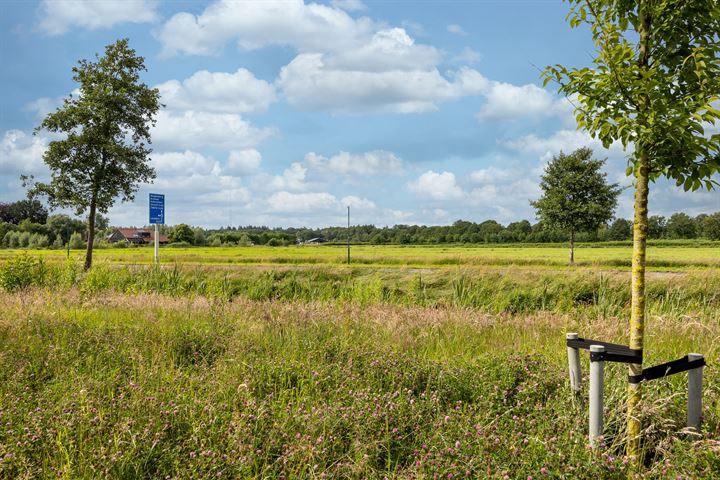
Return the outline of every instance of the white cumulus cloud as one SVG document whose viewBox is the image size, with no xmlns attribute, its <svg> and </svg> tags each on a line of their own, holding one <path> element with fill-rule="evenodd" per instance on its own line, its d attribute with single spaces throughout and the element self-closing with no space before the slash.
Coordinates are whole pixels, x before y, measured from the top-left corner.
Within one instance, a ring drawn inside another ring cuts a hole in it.
<svg viewBox="0 0 720 480">
<path fill-rule="evenodd" d="M 430 170 L 421 175 L 418 179 L 408 184 L 409 189 L 420 197 L 428 198 L 434 200 L 455 200 L 464 197 L 464 192 L 456 181 L 455 173 L 445 171 L 440 173 Z"/>
<path fill-rule="evenodd" d="M 151 164 L 156 170 L 159 176 L 170 176 L 174 177 L 181 176 L 187 176 L 195 174 L 210 174 L 214 172 L 218 172 L 219 167 L 217 163 L 211 159 L 197 152 L 187 150 L 183 152 L 173 152 L 151 153 Z"/>
<path fill-rule="evenodd" d="M 487 102 L 483 106 L 477 116 L 478 120 L 504 120 L 522 118 L 538 118 L 550 116 L 569 116 L 572 112 L 572 106 L 566 99 L 557 97 L 544 89 L 532 84 L 528 84 L 520 86 L 501 82 L 493 82 L 485 93 Z"/>
<path fill-rule="evenodd" d="M 154 143 L 172 148 L 195 149 L 205 147 L 210 147 L 230 149 L 239 149 L 257 145 L 274 133 L 272 128 L 256 128 L 236 114 L 223 114 L 189 110 L 179 114 L 175 114 L 163 109 L 157 116 L 157 125 L 151 130 L 152 138 Z"/>
<path fill-rule="evenodd" d="M 47 141 L 44 137 L 29 135 L 22 131 L 13 129 L 5 132 L 0 143 L 0 174 L 4 175 L 9 174 L 32 174 L 44 169 L 44 163 L 42 157 L 47 147 Z"/>
<path fill-rule="evenodd" d="M 226 171 L 231 174 L 244 175 L 257 171 L 260 167 L 262 158 L 260 152 L 255 149 L 246 149 L 242 150 L 232 150 L 229 155 L 225 170 Z"/>
<path fill-rule="evenodd" d="M 477 170 L 470 173 L 470 178 L 472 182 L 481 184 L 488 183 L 492 183 L 500 181 L 504 181 L 521 176 L 521 172 L 515 169 L 510 168 L 506 169 L 491 166 L 489 167 Z"/>
<path fill-rule="evenodd" d="M 261 112 L 267 110 L 268 106 L 276 100 L 275 88 L 266 81 L 256 78 L 251 72 L 241 67 L 234 73 L 199 71 L 183 81 L 170 80 L 156 86 L 160 91 L 162 101 L 169 109 L 178 110 L 198 110 L 210 112 L 231 113 Z"/>
<path fill-rule="evenodd" d="M 463 70 L 454 75 L 451 81 L 444 77 L 437 69 L 368 71 L 353 69 L 348 70 L 331 68 L 326 62 L 326 57 L 322 54 L 301 54 L 281 69 L 278 83 L 290 103 L 301 108 L 349 113 L 357 113 L 367 111 L 386 111 L 400 113 L 412 113 L 435 110 L 438 103 L 459 98 L 465 95 L 477 94 L 482 91 L 487 80 L 478 72 Z"/>
<path fill-rule="evenodd" d="M 229 41 L 233 40 L 243 49 L 255 49 L 270 45 L 290 46 L 300 51 L 335 49 L 341 51 L 359 43 L 375 29 L 374 23 L 366 18 L 354 19 L 341 8 L 313 3 L 305 4 L 302 0 L 272 1 L 237 0 L 219 0 L 209 5 L 199 15 L 183 12 L 173 15 L 156 34 L 163 45 L 164 55 L 184 54 L 205 55 L 217 52 Z"/>
<path fill-rule="evenodd" d="M 40 30 L 49 35 L 60 35 L 75 27 L 79 27 L 93 30 L 101 28 L 108 28 L 120 23 L 141 23 L 152 22 L 158 19 L 156 11 L 156 2 L 152 0 L 107 0 L 97 1 L 75 0 L 43 0 L 39 7 L 40 15 L 38 26 Z"/>
</svg>

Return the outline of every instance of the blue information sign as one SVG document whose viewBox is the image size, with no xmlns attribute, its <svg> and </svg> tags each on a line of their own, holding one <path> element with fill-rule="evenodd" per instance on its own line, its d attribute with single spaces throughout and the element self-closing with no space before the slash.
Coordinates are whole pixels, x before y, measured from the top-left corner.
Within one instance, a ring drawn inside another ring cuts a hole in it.
<svg viewBox="0 0 720 480">
<path fill-rule="evenodd" d="M 149 193 L 149 224 L 165 224 L 165 218 L 164 211 L 165 207 L 164 194 L 159 194 Z"/>
</svg>

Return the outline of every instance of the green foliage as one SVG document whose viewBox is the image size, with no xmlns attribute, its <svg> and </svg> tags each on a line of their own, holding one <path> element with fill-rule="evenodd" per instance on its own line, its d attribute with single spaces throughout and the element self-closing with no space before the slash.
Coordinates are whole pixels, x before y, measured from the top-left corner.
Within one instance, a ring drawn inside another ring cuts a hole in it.
<svg viewBox="0 0 720 480">
<path fill-rule="evenodd" d="M 85 244 L 81 234 L 77 232 L 73 232 L 69 239 L 69 247 L 72 249 L 80 249 L 84 248 Z"/>
<path fill-rule="evenodd" d="M 67 243 L 70 239 L 71 235 L 76 232 L 80 234 L 86 232 L 86 226 L 84 222 L 80 220 L 71 218 L 67 215 L 61 214 L 57 214 L 49 216 L 46 225 L 47 229 L 50 235 L 55 238 L 60 237 L 63 243 Z"/>
<path fill-rule="evenodd" d="M 588 148 L 581 148 L 567 155 L 562 152 L 548 163 L 542 176 L 540 186 L 544 195 L 536 201 L 531 202 L 541 220 L 549 225 L 572 232 L 596 230 L 600 225 L 611 219 L 621 190 L 616 184 L 607 184 L 606 175 L 600 171 L 605 161 L 592 159 L 592 150 Z"/>
<path fill-rule="evenodd" d="M 667 222 L 667 234 L 668 238 L 695 238 L 697 235 L 695 222 L 686 213 L 674 213 Z"/>
<path fill-rule="evenodd" d="M 30 194 L 46 195 L 51 207 L 72 207 L 79 215 L 88 212 L 88 253 L 85 267 L 90 268 L 95 230 L 96 213 L 106 213 L 118 196 L 123 201 L 132 201 L 140 183 L 150 182 L 156 175 L 149 163 L 150 128 L 160 107 L 158 91 L 140 82 L 140 73 L 146 70 L 144 60 L 129 47 L 127 38 L 106 46 L 104 55 L 95 61 L 81 60 L 73 70 L 73 79 L 79 83 L 79 96 L 65 99 L 63 106 L 46 116 L 38 128 L 64 135 L 64 139 L 51 141 L 43 157 L 51 172 L 51 182 L 31 184 Z"/>
<path fill-rule="evenodd" d="M 720 240 L 720 212 L 707 216 L 704 220 L 703 223 L 703 235 L 707 238 L 713 240 Z"/>
<path fill-rule="evenodd" d="M 195 239 L 195 232 L 186 224 L 177 224 L 172 230 L 170 234 L 170 240 L 175 243 L 182 242 L 189 244 L 193 244 Z"/>
<path fill-rule="evenodd" d="M 27 255 L 19 255 L 8 261 L 0 264 L 0 287 L 7 292 L 12 292 L 24 289 L 31 286 L 41 286 L 45 284 L 47 269 L 42 259 L 36 259 Z"/>
<path fill-rule="evenodd" d="M 607 235 L 607 239 L 614 241 L 628 240 L 632 238 L 632 222 L 626 219 L 618 218 L 612 224 L 608 230 Z"/>
<path fill-rule="evenodd" d="M 667 229 L 667 223 L 665 217 L 661 216 L 654 215 L 649 217 L 647 223 L 647 234 L 649 239 L 657 239 L 665 237 Z"/>
<path fill-rule="evenodd" d="M 37 249 L 41 248 L 45 248 L 49 245 L 49 241 L 48 236 L 35 233 L 30 235 L 28 242 L 28 247 Z"/>
<path fill-rule="evenodd" d="M 558 81 L 562 93 L 577 100 L 576 117 L 579 128 L 585 129 L 607 147 L 617 140 L 626 148 L 635 147 L 629 154 L 628 176 L 633 173 L 641 156 L 647 155 L 650 179 L 663 176 L 673 179 L 687 191 L 713 187 L 713 175 L 720 171 L 720 133 L 705 134 L 720 118 L 718 104 L 720 88 L 720 44 L 716 35 L 720 28 L 720 10 L 714 1 L 667 0 L 634 2 L 607 0 L 568 0 L 571 5 L 569 20 L 572 27 L 589 25 L 597 48 L 597 55 L 593 60 L 594 68 L 569 68 L 559 65 L 546 68 L 543 81 Z M 646 48 L 642 42 L 647 37 L 650 47 Z"/>
<path fill-rule="evenodd" d="M 5 222 L 13 224 L 17 224 L 26 219 L 34 223 L 44 224 L 48 217 L 48 211 L 37 199 L 30 200 L 22 200 L 10 203 L 4 203 L 0 202 L 0 222 Z"/>
</svg>

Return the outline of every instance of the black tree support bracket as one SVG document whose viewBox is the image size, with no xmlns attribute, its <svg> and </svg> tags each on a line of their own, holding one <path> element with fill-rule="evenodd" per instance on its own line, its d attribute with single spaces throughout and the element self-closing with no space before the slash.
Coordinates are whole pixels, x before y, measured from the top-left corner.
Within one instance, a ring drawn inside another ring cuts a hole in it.
<svg viewBox="0 0 720 480">
<path fill-rule="evenodd" d="M 648 381 L 669 376 L 675 374 L 680 373 L 697 368 L 705 366 L 706 364 L 704 357 L 691 361 L 687 355 L 679 359 L 651 367 L 644 369 L 640 375 L 631 375 L 628 377 L 629 383 L 637 384 L 643 381 Z"/>
<path fill-rule="evenodd" d="M 590 357 L 591 361 L 605 361 L 622 363 L 641 364 L 643 357 L 643 351 L 631 349 L 628 346 L 599 341 L 578 338 L 576 339 L 567 339 L 567 347 L 589 350 L 591 345 L 599 345 L 605 347 L 605 352 L 590 352 Z"/>
</svg>

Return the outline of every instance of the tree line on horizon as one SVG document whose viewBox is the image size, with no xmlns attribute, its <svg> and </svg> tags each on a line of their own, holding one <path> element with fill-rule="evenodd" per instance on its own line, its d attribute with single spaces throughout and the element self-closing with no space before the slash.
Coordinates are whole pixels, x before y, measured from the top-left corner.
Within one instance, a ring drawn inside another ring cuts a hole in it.
<svg viewBox="0 0 720 480">
<path fill-rule="evenodd" d="M 292 245 L 316 238 L 333 243 L 346 242 L 350 238 L 351 243 L 415 245 L 450 244 L 550 243 L 567 242 L 568 231 L 552 227 L 541 221 L 534 223 L 524 220 L 503 224 L 491 219 L 481 222 L 459 220 L 450 225 L 433 226 L 400 224 L 390 227 L 363 225 L 344 227 L 307 228 L 303 227 L 274 228 L 263 226 L 224 227 L 219 229 L 205 229 L 182 224 L 161 227 L 161 233 L 168 235 L 174 244 L 204 246 L 237 246 L 262 245 L 275 246 Z M 85 247 L 87 238 L 87 222 L 64 214 L 51 215 L 41 202 L 34 200 L 21 200 L 16 202 L 0 203 L 0 245 L 5 248 L 66 248 L 79 249 Z M 648 218 L 648 238 L 653 239 L 697 239 L 720 240 L 720 212 L 691 216 L 683 212 L 677 212 L 667 218 L 657 215 Z M 593 231 L 576 233 L 577 242 L 629 241 L 632 235 L 632 222 L 623 218 L 617 218 Z M 95 222 L 98 232 L 95 247 L 107 246 L 104 239 L 118 227 L 109 226 L 108 218 L 98 215 Z"/>
</svg>

